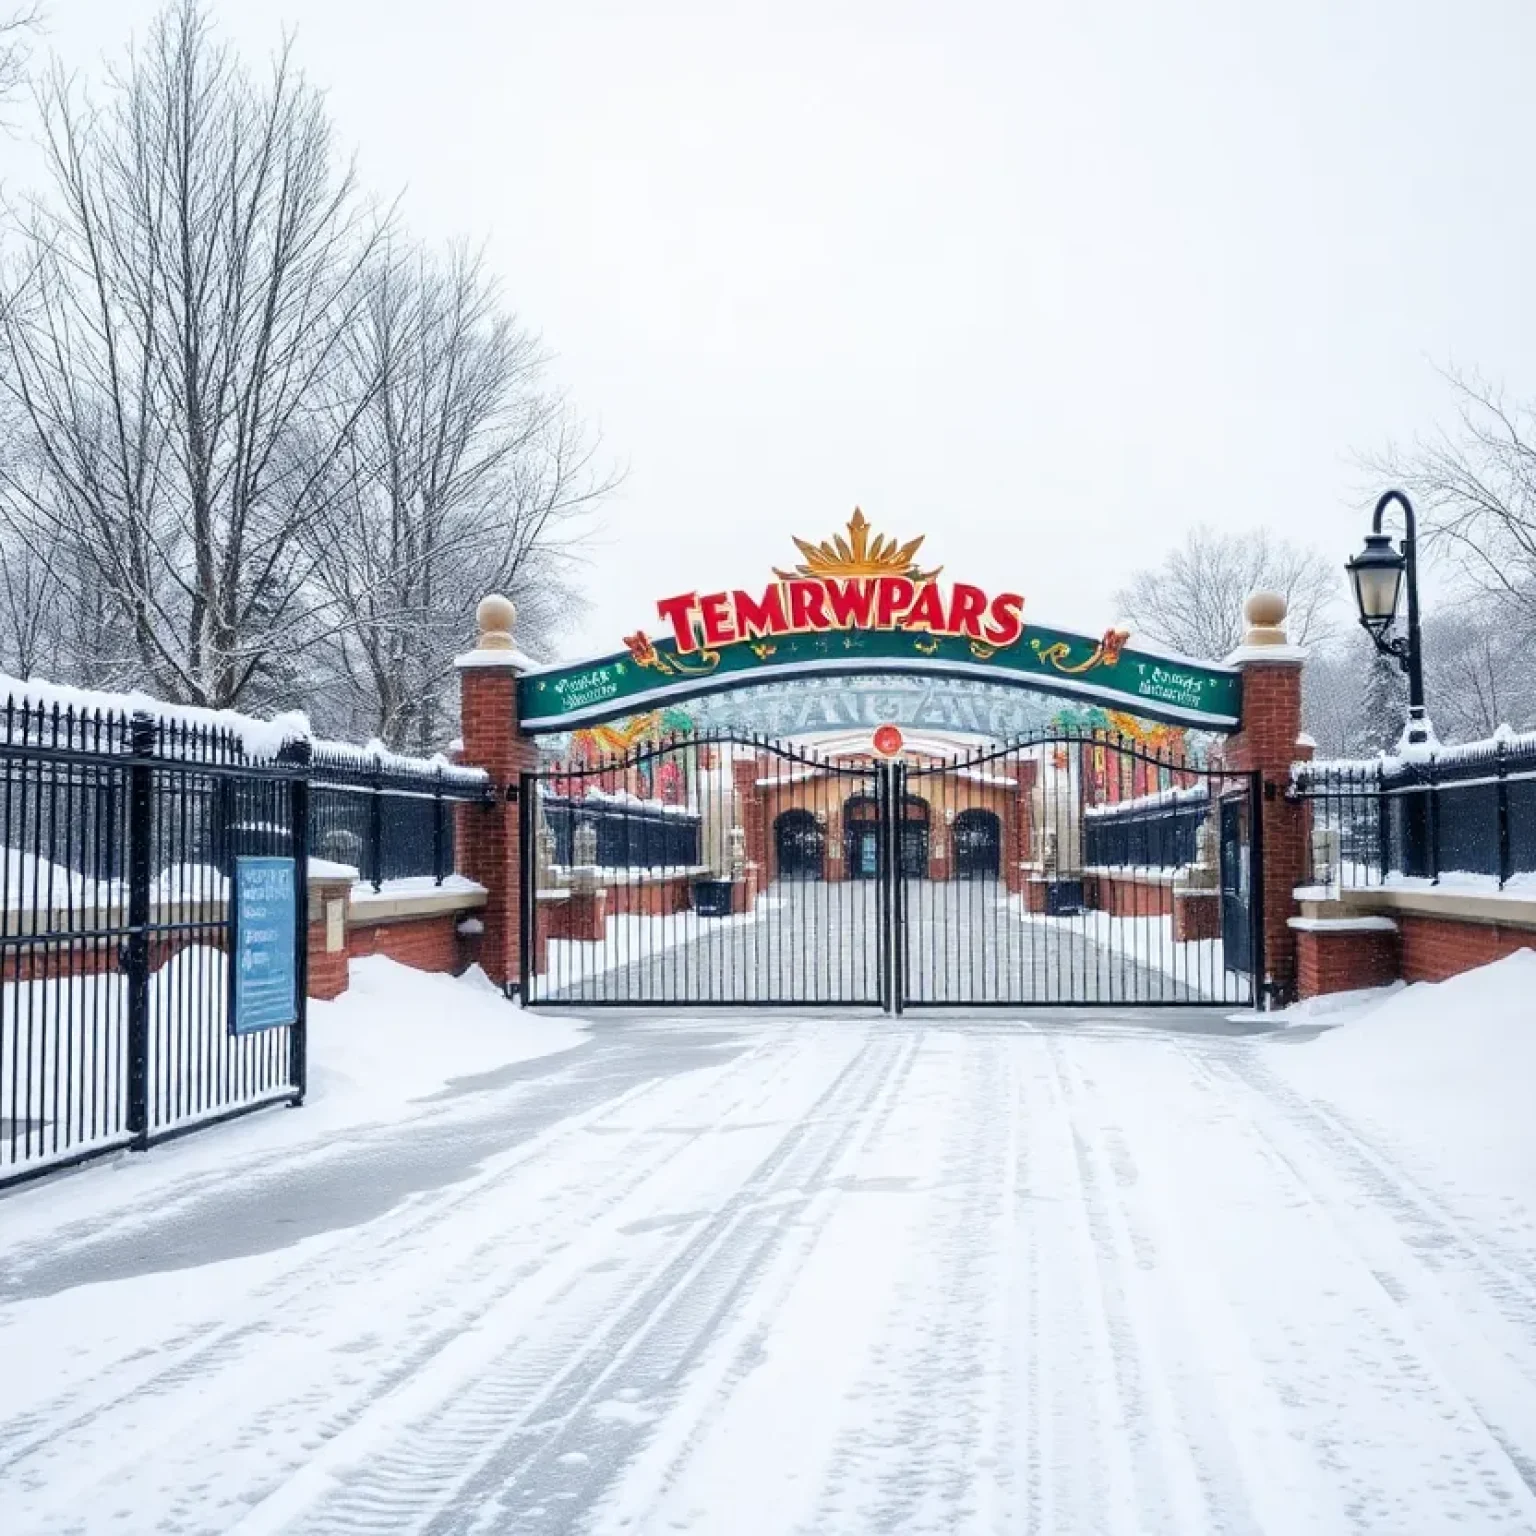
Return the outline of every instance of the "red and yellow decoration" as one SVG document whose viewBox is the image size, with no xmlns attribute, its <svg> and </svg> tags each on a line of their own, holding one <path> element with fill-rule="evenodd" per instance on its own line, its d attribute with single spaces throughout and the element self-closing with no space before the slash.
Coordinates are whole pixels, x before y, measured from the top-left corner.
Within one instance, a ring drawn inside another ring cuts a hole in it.
<svg viewBox="0 0 1536 1536">
<path fill-rule="evenodd" d="M 862 511 L 856 508 L 844 533 L 817 544 L 795 538 L 804 561 L 792 571 L 775 569 L 776 582 L 756 594 L 740 589 L 702 594 L 690 592 L 659 601 L 657 614 L 671 626 L 677 654 L 661 655 L 643 630 L 624 638 L 635 664 L 664 673 L 710 671 L 719 663 L 717 647 L 747 640 L 760 655 L 773 653 L 767 642 L 784 635 L 829 634 L 852 629 L 901 630 L 928 637 L 950 636 L 969 640 L 974 654 L 983 659 L 1018 642 L 1023 634 L 1024 596 L 1009 592 L 990 595 L 977 586 L 956 582 L 946 590 L 936 581 L 942 569 L 922 570 L 917 557 L 925 536 L 905 540 L 874 534 Z M 1113 665 L 1106 651 L 1093 665 Z"/>
<path fill-rule="evenodd" d="M 1031 644 L 1042 661 L 1062 673 L 1069 675 L 1081 675 L 1102 666 L 1114 667 L 1118 664 L 1122 652 L 1130 637 L 1130 631 L 1118 629 L 1108 629 L 1088 657 L 1073 662 L 1071 658 L 1071 648 L 1065 641 L 1043 646 L 1037 639 Z"/>
</svg>

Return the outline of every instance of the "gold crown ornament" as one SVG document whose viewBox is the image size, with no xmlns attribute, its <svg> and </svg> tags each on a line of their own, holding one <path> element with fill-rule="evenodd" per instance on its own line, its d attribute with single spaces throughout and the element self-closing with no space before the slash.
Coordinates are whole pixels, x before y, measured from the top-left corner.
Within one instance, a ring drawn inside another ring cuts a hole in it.
<svg viewBox="0 0 1536 1536">
<path fill-rule="evenodd" d="M 891 536 L 871 535 L 870 525 L 860 509 L 856 507 L 847 527 L 847 538 L 840 534 L 817 544 L 795 537 L 793 542 L 805 558 L 805 563 L 790 571 L 774 569 L 779 580 L 901 576 L 920 584 L 934 580 L 941 573 L 942 567 L 926 572 L 918 568 L 915 557 L 926 536 L 919 536 L 901 545 Z"/>
</svg>

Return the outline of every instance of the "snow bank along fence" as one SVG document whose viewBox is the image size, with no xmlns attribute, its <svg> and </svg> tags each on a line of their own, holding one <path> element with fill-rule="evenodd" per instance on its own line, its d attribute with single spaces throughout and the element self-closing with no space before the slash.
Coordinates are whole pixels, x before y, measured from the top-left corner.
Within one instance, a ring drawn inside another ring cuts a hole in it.
<svg viewBox="0 0 1536 1536">
<path fill-rule="evenodd" d="M 231 881 L 237 857 L 292 856 L 311 899 L 299 906 L 295 942 L 300 991 L 333 995 L 344 986 L 347 954 L 377 948 L 438 969 L 462 963 L 464 946 L 454 930 L 485 893 L 454 876 L 454 808 L 484 805 L 490 789 L 482 772 L 310 740 L 301 716 L 266 723 L 211 711 L 179 710 L 133 696 L 95 695 L 29 684 L 29 696 L 10 695 L 0 718 L 0 1183 L 119 1146 L 136 1146 L 272 1102 L 300 1102 L 305 1088 L 304 1009 L 295 1024 L 237 1036 L 229 1028 Z M 309 858 L 315 845 L 356 853 L 371 880 L 357 886 L 357 867 Z M 426 931 L 430 954 L 410 954 Z"/>
<path fill-rule="evenodd" d="M 1376 984 L 1396 978 L 1437 980 L 1523 947 L 1536 947 L 1536 736 L 1503 731 L 1488 740 L 1407 757 L 1297 764 L 1290 793 L 1306 810 L 1308 862 L 1296 919 L 1302 995 Z"/>
</svg>

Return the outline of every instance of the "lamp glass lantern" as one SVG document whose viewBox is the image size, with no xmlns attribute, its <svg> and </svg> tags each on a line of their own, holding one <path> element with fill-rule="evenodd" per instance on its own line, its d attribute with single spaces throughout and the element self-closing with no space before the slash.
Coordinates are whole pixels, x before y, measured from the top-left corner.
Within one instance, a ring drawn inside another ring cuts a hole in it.
<svg viewBox="0 0 1536 1536">
<path fill-rule="evenodd" d="M 1363 626 L 1374 636 L 1380 637 L 1392 626 L 1399 604 L 1406 567 L 1406 558 L 1402 552 L 1393 548 L 1388 534 L 1373 533 L 1366 536 L 1364 549 L 1347 563 Z"/>
</svg>

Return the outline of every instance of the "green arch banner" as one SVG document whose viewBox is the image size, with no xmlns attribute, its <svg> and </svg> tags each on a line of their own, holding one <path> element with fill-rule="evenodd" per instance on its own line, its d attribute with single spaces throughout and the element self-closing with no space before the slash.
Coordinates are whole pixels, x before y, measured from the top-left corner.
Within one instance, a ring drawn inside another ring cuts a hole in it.
<svg viewBox="0 0 1536 1536">
<path fill-rule="evenodd" d="M 562 731 L 601 723 L 717 692 L 810 677 L 899 675 L 964 679 L 1088 700 L 1144 718 L 1222 732 L 1238 728 L 1242 685 L 1237 670 L 1134 647 L 1127 631 L 1111 629 L 1096 638 L 1028 624 L 1023 595 L 939 581 L 940 570 L 921 570 L 916 557 L 924 538 L 904 542 L 875 535 L 857 508 L 846 532 L 818 545 L 795 539 L 804 561 L 763 589 L 681 594 L 657 603 L 658 618 L 669 632 L 654 639 L 641 630 L 625 638 L 626 650 L 585 662 L 531 670 L 518 680 L 519 721 L 529 733 Z"/>
</svg>

